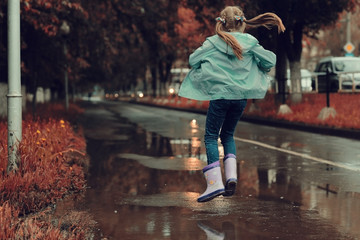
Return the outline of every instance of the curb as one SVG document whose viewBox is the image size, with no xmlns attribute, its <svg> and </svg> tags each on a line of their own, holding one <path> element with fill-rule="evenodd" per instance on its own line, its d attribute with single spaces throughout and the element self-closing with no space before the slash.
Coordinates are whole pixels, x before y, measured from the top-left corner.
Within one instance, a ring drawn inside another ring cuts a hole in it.
<svg viewBox="0 0 360 240">
<path fill-rule="evenodd" d="M 240 120 L 246 122 L 262 125 L 270 126 L 288 129 L 302 131 L 312 133 L 334 136 L 357 140 L 360 140 L 360 130 L 352 129 L 347 129 L 305 124 L 306 123 L 292 122 L 277 119 L 263 118 L 255 116 L 249 116 L 243 115 Z M 180 111 L 184 111 L 206 115 L 208 106 L 209 106 L 209 101 L 197 101 L 179 97 L 157 98 L 154 99 L 147 97 L 139 99 L 119 99 L 120 101 L 162 108 Z"/>
<path fill-rule="evenodd" d="M 302 123 L 288 122 L 288 121 L 263 118 L 250 116 L 243 116 L 241 120 L 242 121 L 248 122 L 256 124 L 264 125 L 283 128 L 294 130 L 302 131 L 312 133 L 340 137 L 357 140 L 360 140 L 360 130 L 348 129 L 336 128 L 323 126 L 309 125 Z"/>
</svg>

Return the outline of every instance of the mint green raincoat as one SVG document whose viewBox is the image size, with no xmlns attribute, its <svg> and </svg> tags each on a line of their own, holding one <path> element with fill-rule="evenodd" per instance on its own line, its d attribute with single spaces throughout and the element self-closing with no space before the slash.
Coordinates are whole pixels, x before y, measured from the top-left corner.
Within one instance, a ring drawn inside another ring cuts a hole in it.
<svg viewBox="0 0 360 240">
<path fill-rule="evenodd" d="M 231 33 L 238 40 L 243 51 L 243 59 L 239 60 L 234 54 L 233 50 L 217 35 L 207 38 L 203 45 L 190 55 L 189 59 L 189 63 L 192 68 L 185 78 L 179 91 L 179 96 L 191 99 L 200 100 L 233 99 L 231 100 L 242 99 L 263 99 L 268 89 L 268 83 L 267 72 L 276 64 L 276 56 L 273 52 L 266 50 L 261 46 L 256 38 L 249 34 L 237 32 Z"/>
</svg>

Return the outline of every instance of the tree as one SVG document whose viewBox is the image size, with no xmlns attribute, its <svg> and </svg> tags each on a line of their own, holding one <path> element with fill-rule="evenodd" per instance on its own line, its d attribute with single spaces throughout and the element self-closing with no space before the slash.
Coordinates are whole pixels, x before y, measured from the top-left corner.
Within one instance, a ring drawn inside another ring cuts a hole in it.
<svg viewBox="0 0 360 240">
<path fill-rule="evenodd" d="M 152 78 L 152 92 L 155 97 L 158 88 L 157 84 L 158 78 L 162 85 L 167 81 L 172 64 L 176 57 L 176 50 L 172 43 L 175 36 L 175 24 L 177 21 L 177 13 L 178 1 L 162 1 L 164 0 L 150 1 L 141 0 L 133 1 L 126 1 L 112 0 L 112 5 L 117 14 L 118 19 L 122 22 L 126 23 L 127 27 L 130 31 L 138 34 L 134 40 L 145 45 L 141 47 L 144 52 L 144 56 L 147 57 L 146 62 L 150 70 Z"/>
<path fill-rule="evenodd" d="M 202 43 L 205 38 L 199 34 L 195 34 L 201 26 L 199 22 L 195 18 L 195 14 L 193 10 L 188 8 L 185 6 L 180 6 L 178 9 L 178 14 L 179 22 L 175 26 L 175 31 L 178 36 L 178 40 L 176 46 L 179 50 L 179 57 L 183 60 L 187 59 L 188 55 Z"/>
<path fill-rule="evenodd" d="M 273 2 L 275 1 L 258 0 L 257 2 L 260 10 L 274 12 L 280 16 L 286 28 L 284 35 L 279 35 L 277 39 L 277 47 L 278 59 L 286 54 L 290 66 L 291 86 L 291 99 L 294 103 L 301 101 L 301 86 L 300 63 L 302 51 L 302 43 L 303 35 L 312 36 L 325 26 L 333 25 L 339 18 L 339 14 L 344 10 L 349 10 L 353 9 L 358 0 L 339 0 L 335 1 L 319 0 L 284 0 Z M 286 79 L 286 67 L 283 66 L 284 60 L 277 63 L 276 79 L 281 80 Z M 285 84 L 279 82 L 279 87 L 284 88 Z M 280 92 L 286 90 L 280 88 Z"/>
<path fill-rule="evenodd" d="M 80 0 L 47 0 L 41 1 L 21 0 L 21 43 L 22 51 L 21 55 L 22 65 L 22 79 L 24 84 L 35 94 L 37 86 L 50 87 L 56 91 L 62 91 L 64 64 L 68 62 L 69 80 L 79 80 L 79 74 L 80 70 L 89 66 L 86 62 L 83 52 L 86 45 L 77 42 L 86 30 L 78 27 L 85 22 L 88 16 L 87 11 L 84 10 L 80 4 Z M 7 16 L 7 1 L 0 2 L 0 22 L 1 28 L 0 51 L 6 52 Z M 67 21 L 70 25 L 71 33 L 67 38 L 69 50 L 67 56 L 64 56 L 63 49 L 64 38 L 61 35 L 59 29 L 63 21 Z M 7 54 L 1 54 L 0 62 L 1 72 L 7 73 L 7 59 L 1 58 Z"/>
<path fill-rule="evenodd" d="M 232 1 L 225 1 L 215 0 L 209 1 L 201 0 L 195 1 L 197 0 L 187 0 L 185 4 L 183 5 L 188 8 L 193 10 L 195 14 L 195 19 L 197 20 L 200 25 L 200 27 L 197 32 L 192 33 L 198 35 L 203 39 L 205 40 L 205 38 L 214 34 L 215 32 L 215 19 L 219 14 L 222 9 L 227 5 L 231 5 L 227 3 L 230 2 L 234 2 Z"/>
<path fill-rule="evenodd" d="M 22 79 L 24 84 L 35 94 L 37 86 L 59 88 L 63 80 L 60 76 L 62 76 L 64 63 L 66 60 L 62 50 L 62 46 L 63 40 L 59 33 L 59 28 L 63 20 L 67 20 L 71 25 L 87 18 L 87 13 L 80 5 L 78 0 L 70 1 L 51 0 L 41 1 L 21 0 L 21 43 L 22 51 L 21 55 L 22 65 Z M 0 22 L 1 28 L 0 51 L 5 52 L 7 47 L 6 41 L 7 31 L 7 10 L 6 12 L 7 1 L 0 3 Z M 1 72 L 7 73 L 7 59 L 0 57 Z M 69 61 L 73 58 L 82 61 L 81 57 L 71 54 L 75 51 L 70 51 L 67 61 Z M 74 65 L 70 65 L 69 69 L 75 69 L 78 65 L 77 61 Z M 76 47 L 70 44 L 72 50 Z M 6 56 L 6 54 L 1 54 L 1 56 Z"/>
<path fill-rule="evenodd" d="M 98 84 L 102 85 L 106 90 L 122 89 L 127 90 L 132 73 L 136 72 L 129 63 L 132 59 L 129 59 L 132 51 L 136 51 L 136 47 L 131 45 L 133 35 L 129 29 L 130 28 L 124 28 L 125 23 L 118 17 L 116 12 L 113 8 L 112 1 L 93 1 L 83 1 L 82 5 L 90 12 L 88 21 L 85 27 L 87 33 L 80 39 L 87 44 L 86 54 L 90 67 L 83 72 L 83 78 L 87 80 L 86 88 L 90 88 L 89 85 Z M 120 71 L 124 74 L 119 74 Z"/>
<path fill-rule="evenodd" d="M 7 10 L 6 5 L 4 1 L 1 1 L 0 4 L 0 72 L 2 77 L 0 77 L 0 82 L 7 82 L 7 52 L 6 54 L 7 48 Z"/>
</svg>

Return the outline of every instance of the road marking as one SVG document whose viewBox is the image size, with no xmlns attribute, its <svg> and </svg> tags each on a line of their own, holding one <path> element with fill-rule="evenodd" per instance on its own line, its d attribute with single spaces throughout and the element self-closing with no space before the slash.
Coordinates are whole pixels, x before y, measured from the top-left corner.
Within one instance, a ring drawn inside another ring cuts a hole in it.
<svg viewBox="0 0 360 240">
<path fill-rule="evenodd" d="M 344 164 L 340 163 L 336 163 L 329 160 L 324 159 L 307 155 L 307 154 L 300 153 L 293 151 L 273 146 L 267 144 L 252 140 L 236 137 L 234 137 L 235 140 L 251 144 L 278 151 L 297 156 L 303 158 L 330 165 L 340 168 L 346 169 L 348 170 L 360 172 L 360 168 L 348 166 Z"/>
</svg>

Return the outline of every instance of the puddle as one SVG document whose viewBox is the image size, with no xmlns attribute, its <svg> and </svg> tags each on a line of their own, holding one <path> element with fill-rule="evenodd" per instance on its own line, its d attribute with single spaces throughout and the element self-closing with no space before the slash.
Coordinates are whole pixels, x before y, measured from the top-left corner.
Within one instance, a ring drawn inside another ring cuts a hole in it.
<svg viewBox="0 0 360 240">
<path fill-rule="evenodd" d="M 98 235 L 110 239 L 280 239 L 353 239 L 360 236 L 360 218 L 354 209 L 360 209 L 360 195 L 345 191 L 337 185 L 330 182 L 332 173 L 346 174 L 336 169 L 326 170 L 322 165 L 306 164 L 298 159 L 278 153 L 269 153 L 262 149 L 254 150 L 245 144 L 238 147 L 243 153 L 238 160 L 238 172 L 239 180 L 236 195 L 230 198 L 220 197 L 206 203 L 197 203 L 196 199 L 205 189 L 205 182 L 201 169 L 206 165 L 206 155 L 202 139 L 191 134 L 183 138 L 168 138 L 157 133 L 148 131 L 122 118 L 107 118 L 111 123 L 102 123 L 102 128 L 95 131 L 102 116 L 93 112 L 85 130 L 87 141 L 87 151 L 91 158 L 91 165 L 88 178 L 89 188 L 82 200 L 69 204 L 64 202 L 60 209 L 65 212 L 67 208 L 87 209 L 98 223 L 99 230 Z M 194 120 L 193 128 L 198 129 Z M 321 177 L 312 177 L 317 173 Z"/>
<path fill-rule="evenodd" d="M 151 168 L 163 170 L 182 170 L 191 171 L 202 170 L 206 165 L 207 164 L 203 161 L 199 161 L 199 159 L 192 157 L 187 158 L 181 157 L 183 158 L 171 156 L 172 157 L 153 157 L 135 154 L 129 153 L 124 153 L 122 154 L 118 154 L 117 157 L 121 159 L 132 159 L 149 168 Z"/>
</svg>

